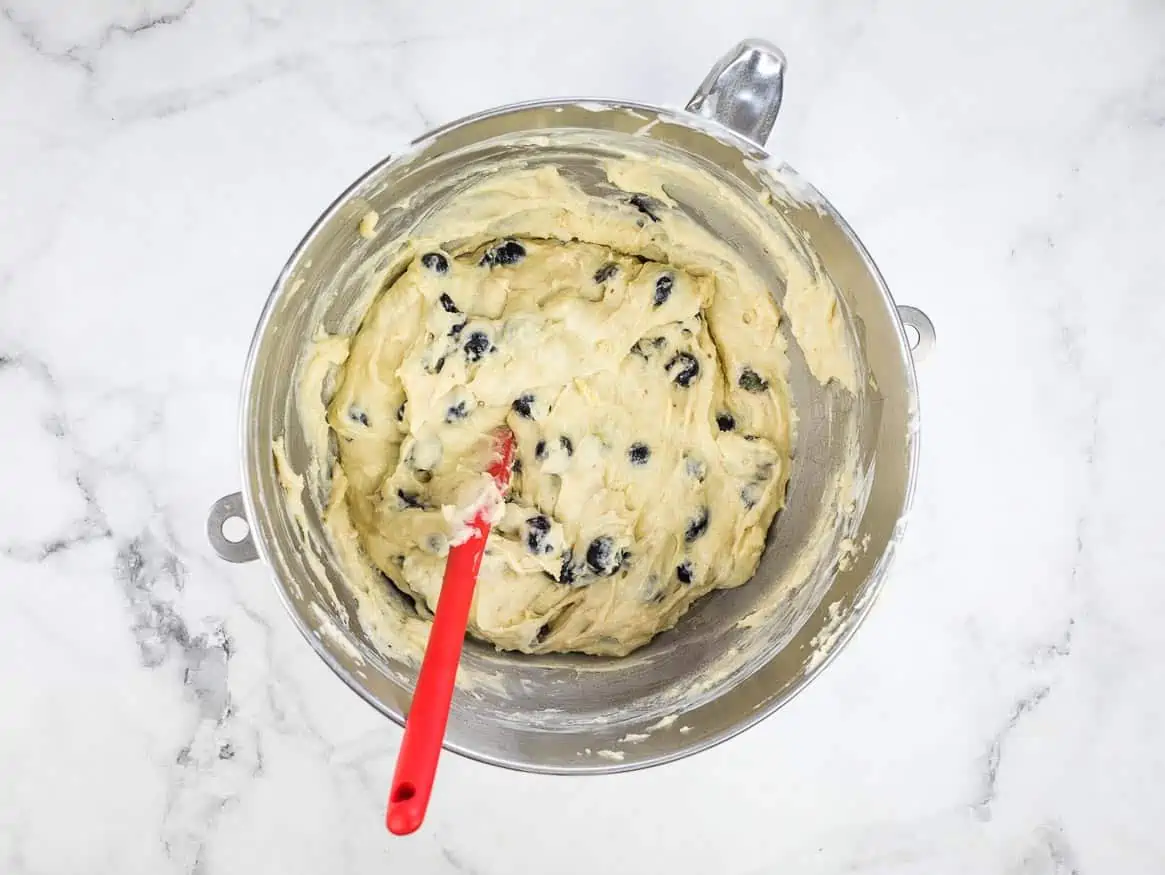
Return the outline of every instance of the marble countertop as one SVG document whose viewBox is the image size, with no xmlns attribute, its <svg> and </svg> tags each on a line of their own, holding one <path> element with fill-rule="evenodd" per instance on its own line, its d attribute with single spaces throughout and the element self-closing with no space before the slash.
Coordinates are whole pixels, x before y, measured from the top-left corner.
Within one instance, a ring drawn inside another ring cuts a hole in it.
<svg viewBox="0 0 1165 875">
<path fill-rule="evenodd" d="M 1143 0 L 1098 3 L 732 0 L 700 5 L 584 3 L 549 5 L 178 0 L 74 3 L 6 0 L 0 19 L 0 533 L 0 871 L 8 875 L 376 872 L 553 873 L 1159 873 L 1165 870 L 1165 571 L 1163 433 L 1158 384 L 1165 344 L 1165 7 Z M 533 97 L 586 93 L 681 104 L 721 52 L 750 34 L 778 41 L 791 60 L 784 107 L 769 146 L 827 193 L 865 239 L 900 302 L 922 306 L 938 326 L 939 346 L 920 370 L 924 425 L 921 476 L 912 523 L 884 595 L 850 647 L 797 701 L 738 739 L 677 764 L 613 778 L 561 779 L 517 775 L 448 756 L 424 832 L 402 841 L 384 833 L 382 805 L 400 732 L 341 685 L 292 628 L 261 565 L 227 566 L 213 556 L 203 532 L 209 503 L 239 486 L 236 405 L 244 356 L 260 308 L 285 257 L 320 210 L 366 167 L 418 132 L 483 107 Z"/>
</svg>

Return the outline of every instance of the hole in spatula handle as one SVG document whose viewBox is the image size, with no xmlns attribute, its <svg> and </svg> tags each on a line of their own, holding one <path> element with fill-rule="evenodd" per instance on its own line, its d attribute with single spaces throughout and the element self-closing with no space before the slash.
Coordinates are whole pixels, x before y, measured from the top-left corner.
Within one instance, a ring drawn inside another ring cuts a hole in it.
<svg viewBox="0 0 1165 875">
<path fill-rule="evenodd" d="M 416 793 L 415 787 L 410 782 L 403 782 L 394 789 L 390 801 L 393 803 L 401 803 L 412 799 Z"/>
</svg>

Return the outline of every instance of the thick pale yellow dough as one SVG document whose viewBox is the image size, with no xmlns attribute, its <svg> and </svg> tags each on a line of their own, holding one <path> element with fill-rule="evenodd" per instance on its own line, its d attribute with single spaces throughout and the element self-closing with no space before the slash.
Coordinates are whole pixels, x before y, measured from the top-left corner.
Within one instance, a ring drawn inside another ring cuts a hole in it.
<svg viewBox="0 0 1165 875">
<path fill-rule="evenodd" d="M 317 454 L 325 454 L 329 429 L 338 452 L 331 464 L 325 522 L 342 563 L 372 563 L 397 588 L 413 597 L 423 618 L 436 608 L 448 546 L 464 538 L 473 511 L 485 507 L 496 521 L 480 572 L 469 633 L 506 650 L 625 655 L 675 623 L 694 601 L 713 589 L 740 586 L 753 575 L 789 478 L 792 417 L 787 380 L 788 364 L 773 295 L 725 246 L 660 197 L 598 197 L 585 194 L 548 166 L 480 181 L 417 230 L 352 338 L 321 337 L 302 374 L 300 409 Z M 495 429 L 504 424 L 516 434 L 517 468 L 504 504 L 485 474 Z M 830 319 L 837 306 L 830 293 L 821 304 Z"/>
</svg>

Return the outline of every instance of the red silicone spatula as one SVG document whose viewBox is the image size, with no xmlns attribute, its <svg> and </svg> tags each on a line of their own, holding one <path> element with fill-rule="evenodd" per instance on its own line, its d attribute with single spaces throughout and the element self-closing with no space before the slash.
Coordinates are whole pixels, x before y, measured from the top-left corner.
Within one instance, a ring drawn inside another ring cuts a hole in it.
<svg viewBox="0 0 1165 875">
<path fill-rule="evenodd" d="M 422 823 L 430 797 L 436 768 L 443 741 L 474 589 L 490 527 L 482 511 L 471 523 L 475 531 L 469 540 L 450 549 L 438 603 L 399 751 L 387 808 L 386 823 L 391 834 L 404 835 L 414 832 Z M 513 450 L 513 434 L 506 428 L 497 433 L 495 459 L 488 469 L 499 490 L 504 493 L 508 487 Z"/>
</svg>

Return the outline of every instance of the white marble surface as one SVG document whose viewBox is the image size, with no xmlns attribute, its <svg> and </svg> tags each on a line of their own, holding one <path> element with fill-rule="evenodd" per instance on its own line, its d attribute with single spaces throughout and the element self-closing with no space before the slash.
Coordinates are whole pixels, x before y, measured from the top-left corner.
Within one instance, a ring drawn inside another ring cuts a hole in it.
<svg viewBox="0 0 1165 875">
<path fill-rule="evenodd" d="M 602 3 L 547 4 L 4 0 L 0 31 L 0 716 L 0 870 L 4 875 L 371 872 L 494 873 L 1159 873 L 1165 870 L 1165 555 L 1160 378 L 1165 366 L 1165 7 L 1151 0 L 983 2 L 730 0 L 704 4 Z M 261 566 L 230 567 L 214 559 L 203 535 L 208 504 L 237 487 L 236 400 L 246 344 L 273 277 L 309 222 L 354 176 L 413 134 L 486 105 L 582 92 L 681 103 L 719 53 L 745 34 L 769 37 L 786 48 L 792 67 L 772 147 L 824 190 L 863 235 L 900 301 L 924 307 L 939 327 L 939 348 L 921 370 L 924 446 L 916 513 L 888 588 L 853 644 L 803 696 L 744 737 L 676 765 L 619 777 L 569 780 L 521 776 L 448 757 L 425 831 L 404 841 L 384 833 L 382 804 L 400 732 L 349 693 L 298 638 Z"/>
</svg>

